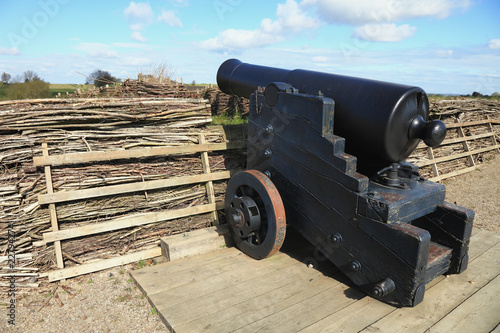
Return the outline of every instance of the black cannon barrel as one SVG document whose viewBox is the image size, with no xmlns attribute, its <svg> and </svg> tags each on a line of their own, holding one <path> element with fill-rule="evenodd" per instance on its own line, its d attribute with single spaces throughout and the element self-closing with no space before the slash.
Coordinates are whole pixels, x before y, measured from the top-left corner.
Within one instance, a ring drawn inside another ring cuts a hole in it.
<svg viewBox="0 0 500 333">
<path fill-rule="evenodd" d="M 403 161 L 413 152 L 421 139 L 429 146 L 438 146 L 442 141 L 446 133 L 446 126 L 440 121 L 427 122 L 429 114 L 429 103 L 426 93 L 419 87 L 319 72 L 298 69 L 288 70 L 243 63 L 236 59 L 229 59 L 220 66 L 217 75 L 217 82 L 220 89 L 226 93 L 248 98 L 260 86 L 264 87 L 273 82 L 286 82 L 298 89 L 300 93 L 316 95 L 320 92 L 326 97 L 332 98 L 335 103 L 334 134 L 346 138 L 346 151 L 365 163 L 376 164 L 385 164 Z"/>
</svg>

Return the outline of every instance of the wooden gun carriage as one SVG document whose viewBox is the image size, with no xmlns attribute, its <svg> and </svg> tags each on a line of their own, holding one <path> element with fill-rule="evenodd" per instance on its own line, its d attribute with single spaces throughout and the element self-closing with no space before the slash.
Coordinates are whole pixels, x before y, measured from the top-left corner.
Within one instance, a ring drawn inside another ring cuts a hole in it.
<svg viewBox="0 0 500 333">
<path fill-rule="evenodd" d="M 250 99 L 247 170 L 234 175 L 229 182 L 225 199 L 225 212 L 234 242 L 246 254 L 257 259 L 267 258 L 279 250 L 285 238 L 287 224 L 297 230 L 318 249 L 318 260 L 328 258 L 359 287 L 375 298 L 396 306 L 415 306 L 424 299 L 425 285 L 440 275 L 460 273 L 466 269 L 468 262 L 468 247 L 474 215 L 472 210 L 445 202 L 445 186 L 426 180 L 418 174 L 418 167 L 405 161 L 422 139 L 428 146 L 438 146 L 444 138 L 447 129 L 441 121 L 428 121 L 429 105 L 427 95 L 421 88 L 391 83 L 303 70 L 287 70 L 247 64 L 231 58 L 221 65 L 217 74 L 218 85 L 223 92 Z"/>
</svg>

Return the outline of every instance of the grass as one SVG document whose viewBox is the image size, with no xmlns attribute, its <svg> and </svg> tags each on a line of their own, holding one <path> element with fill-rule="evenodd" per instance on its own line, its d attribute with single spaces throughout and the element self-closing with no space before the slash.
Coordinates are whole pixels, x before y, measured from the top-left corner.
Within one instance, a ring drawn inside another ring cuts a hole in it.
<svg viewBox="0 0 500 333">
<path fill-rule="evenodd" d="M 6 99 L 6 85 L 4 83 L 0 83 L 0 100 L 2 100 Z"/>
<path fill-rule="evenodd" d="M 93 85 L 75 84 L 50 84 L 49 90 L 50 90 L 51 97 L 53 98 L 57 97 L 58 93 L 61 93 L 62 97 L 65 97 L 67 92 L 72 95 L 77 89 L 83 90 L 81 91 L 88 90 L 94 87 Z M 0 100 L 5 100 L 7 99 L 6 94 L 7 85 L 0 83 Z"/>
<path fill-rule="evenodd" d="M 221 115 L 217 115 L 212 117 L 212 121 L 211 125 L 233 125 L 246 124 L 248 123 L 248 119 L 246 117 L 242 117 L 241 114 L 238 114 L 238 113 L 233 116 Z"/>
<path fill-rule="evenodd" d="M 62 97 L 65 97 L 67 92 L 70 94 L 74 93 L 77 89 L 84 90 L 89 90 L 89 89 L 94 87 L 93 85 L 75 84 L 50 84 L 50 88 L 51 96 L 56 98 L 58 93 L 61 93 Z"/>
</svg>

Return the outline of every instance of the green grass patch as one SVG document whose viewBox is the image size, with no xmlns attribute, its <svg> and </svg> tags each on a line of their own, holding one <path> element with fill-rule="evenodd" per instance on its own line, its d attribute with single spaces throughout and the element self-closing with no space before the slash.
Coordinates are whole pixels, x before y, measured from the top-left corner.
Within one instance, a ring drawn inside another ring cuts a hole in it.
<svg viewBox="0 0 500 333">
<path fill-rule="evenodd" d="M 4 83 L 0 83 L 0 100 L 5 99 L 6 95 L 6 85 Z"/>
<path fill-rule="evenodd" d="M 235 114 L 234 116 L 220 115 L 213 116 L 211 125 L 234 125 L 247 124 L 248 122 L 248 118 L 246 117 L 242 117 L 241 114 Z"/>
<path fill-rule="evenodd" d="M 78 88 L 82 91 L 88 90 L 94 87 L 93 85 L 75 84 L 50 84 L 50 88 L 51 97 L 57 97 L 58 93 L 61 93 L 62 97 L 66 97 L 66 93 L 71 94 L 73 94 Z"/>
</svg>

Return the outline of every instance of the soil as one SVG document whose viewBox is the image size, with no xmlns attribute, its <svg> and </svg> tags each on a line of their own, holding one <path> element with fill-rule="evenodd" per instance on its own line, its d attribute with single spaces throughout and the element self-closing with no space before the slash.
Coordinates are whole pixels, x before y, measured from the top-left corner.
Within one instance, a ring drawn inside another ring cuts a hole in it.
<svg viewBox="0 0 500 333">
<path fill-rule="evenodd" d="M 6 332 L 168 332 L 157 314 L 130 277 L 129 272 L 135 269 L 140 269 L 144 265 L 132 264 L 70 279 L 63 283 L 42 283 L 42 287 L 28 291 L 19 291 L 16 295 L 16 308 L 15 327 L 7 324 L 7 305 L 10 299 L 4 294 L 0 295 L 2 327 L 7 327 Z M 476 171 L 443 181 L 447 187 L 447 201 L 476 210 L 475 224 L 477 228 L 500 233 L 500 154 L 482 165 Z M 145 264 L 155 264 L 151 261 Z"/>
<path fill-rule="evenodd" d="M 446 196 L 446 201 L 475 210 L 474 226 L 481 229 L 500 233 L 500 156 L 498 153 L 494 158 L 480 165 L 478 169 L 472 172 L 450 179 L 442 181 L 447 186 Z"/>
</svg>

